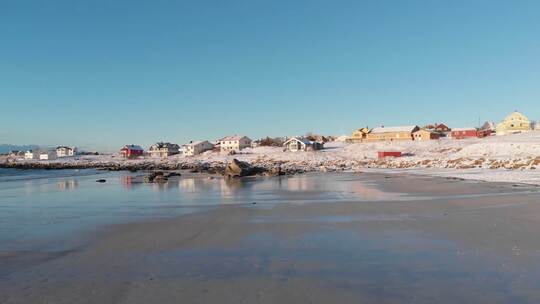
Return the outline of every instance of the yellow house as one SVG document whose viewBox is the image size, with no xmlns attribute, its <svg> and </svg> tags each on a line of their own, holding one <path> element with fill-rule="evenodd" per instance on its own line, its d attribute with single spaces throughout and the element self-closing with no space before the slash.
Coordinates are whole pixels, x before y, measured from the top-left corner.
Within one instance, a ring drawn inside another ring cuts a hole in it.
<svg viewBox="0 0 540 304">
<path fill-rule="evenodd" d="M 496 126 L 496 135 L 503 135 L 522 132 L 531 130 L 531 123 L 526 116 L 519 112 L 515 111 L 509 115 L 502 121 Z"/>
<path fill-rule="evenodd" d="M 413 140 L 413 133 L 421 129 L 416 125 L 414 126 L 410 126 L 388 127 L 384 127 L 374 128 L 371 132 L 367 134 L 366 141 L 396 141 L 409 140 Z"/>
<path fill-rule="evenodd" d="M 369 131 L 370 130 L 366 127 L 355 130 L 352 134 L 350 141 L 355 142 L 361 142 L 365 140 Z"/>
<path fill-rule="evenodd" d="M 420 130 L 413 132 L 413 136 L 414 140 L 435 140 L 440 138 L 440 135 L 437 133 L 423 129 L 420 129 Z"/>
</svg>

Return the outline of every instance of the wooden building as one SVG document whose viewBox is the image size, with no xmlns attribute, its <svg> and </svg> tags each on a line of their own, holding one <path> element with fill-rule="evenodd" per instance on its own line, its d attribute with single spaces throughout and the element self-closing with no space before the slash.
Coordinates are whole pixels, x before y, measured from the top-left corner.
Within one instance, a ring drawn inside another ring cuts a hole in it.
<svg viewBox="0 0 540 304">
<path fill-rule="evenodd" d="M 374 128 L 368 133 L 366 137 L 366 141 L 400 141 L 413 140 L 413 133 L 421 129 L 417 126 L 413 125 L 411 126 L 384 127 Z"/>
<path fill-rule="evenodd" d="M 148 151 L 151 157 L 160 158 L 166 158 L 172 155 L 179 154 L 179 150 L 180 148 L 178 144 L 167 143 L 161 142 L 159 142 L 155 144 L 151 146 L 150 146 Z"/>
<path fill-rule="evenodd" d="M 478 130 L 475 128 L 453 128 L 451 132 L 451 137 L 454 139 L 459 139 L 474 138 L 478 138 Z"/>
<path fill-rule="evenodd" d="M 435 140 L 440 138 L 440 134 L 436 132 L 423 129 L 420 129 L 420 130 L 413 132 L 413 139 L 417 141 L 426 140 Z"/>
<path fill-rule="evenodd" d="M 369 132 L 369 129 L 366 127 L 362 128 L 361 128 L 354 131 L 353 132 L 349 140 L 351 142 L 361 142 L 365 141 Z"/>
<path fill-rule="evenodd" d="M 143 148 L 137 145 L 126 145 L 120 149 L 120 156 L 121 156 L 125 158 L 135 158 L 143 155 L 144 151 Z"/>
</svg>

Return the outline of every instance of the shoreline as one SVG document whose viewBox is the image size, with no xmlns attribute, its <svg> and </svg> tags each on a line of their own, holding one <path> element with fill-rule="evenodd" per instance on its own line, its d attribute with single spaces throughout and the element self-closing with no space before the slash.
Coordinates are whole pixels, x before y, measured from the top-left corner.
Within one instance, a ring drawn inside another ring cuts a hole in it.
<svg viewBox="0 0 540 304">
<path fill-rule="evenodd" d="M 327 162 L 311 162 L 259 160 L 246 159 L 239 157 L 240 161 L 249 165 L 252 170 L 251 176 L 271 176 L 329 172 L 333 173 L 348 172 L 360 173 L 364 172 L 385 174 L 402 173 L 414 175 L 423 175 L 437 177 L 452 177 L 467 180 L 474 180 L 488 182 L 497 182 L 520 183 L 540 186 L 540 170 L 535 169 L 540 163 L 540 158 L 535 158 L 521 164 L 531 167 L 527 168 L 522 166 L 518 167 L 511 165 L 506 167 L 490 168 L 483 167 L 479 165 L 463 167 L 459 166 L 448 166 L 440 167 L 416 163 L 410 163 L 404 166 L 402 161 L 398 166 L 395 159 L 363 161 L 349 161 L 345 164 L 337 164 L 331 161 Z M 131 172 L 146 171 L 180 171 L 224 176 L 228 162 L 236 159 L 231 158 L 220 161 L 203 161 L 195 159 L 185 160 L 163 160 L 159 159 L 127 160 L 100 162 L 84 160 L 78 161 L 32 161 L 0 162 L 0 167 L 5 169 L 36 170 L 92 169 L 108 171 L 127 171 Z"/>
</svg>

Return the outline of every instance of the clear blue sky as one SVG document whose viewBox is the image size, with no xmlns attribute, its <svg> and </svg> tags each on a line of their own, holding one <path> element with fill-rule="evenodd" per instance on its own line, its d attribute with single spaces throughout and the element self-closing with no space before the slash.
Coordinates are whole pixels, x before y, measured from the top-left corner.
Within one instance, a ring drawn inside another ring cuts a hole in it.
<svg viewBox="0 0 540 304">
<path fill-rule="evenodd" d="M 253 0 L 239 1 L 51 1 L 7 0 L 0 2 L 0 143 L 57 145 L 64 144 L 112 150 L 126 143 L 148 145 L 160 139 L 180 143 L 193 139 L 215 139 L 228 134 L 241 133 L 251 137 L 295 135 L 309 131 L 340 135 L 362 126 L 414 124 L 443 121 L 454 127 L 475 126 L 478 119 L 498 121 L 516 108 L 536 121 L 540 116 L 540 1 L 435 1 L 318 1 L 314 0 L 298 1 Z"/>
</svg>

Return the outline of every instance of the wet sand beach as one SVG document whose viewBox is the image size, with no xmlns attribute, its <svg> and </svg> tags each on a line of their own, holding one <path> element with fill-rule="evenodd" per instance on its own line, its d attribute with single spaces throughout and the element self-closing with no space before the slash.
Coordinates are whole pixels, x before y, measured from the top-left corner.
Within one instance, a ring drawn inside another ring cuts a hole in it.
<svg viewBox="0 0 540 304">
<path fill-rule="evenodd" d="M 77 234 L 82 241 L 73 246 L 55 250 L 23 249 L 6 249 L 0 253 L 0 303 L 540 303 L 540 188 L 516 184 L 478 182 L 419 176 L 374 174 L 320 175 L 238 181 L 232 187 L 244 195 L 236 197 L 237 203 L 213 205 L 203 210 L 166 217 L 161 216 L 105 226 L 94 231 Z M 211 191 L 207 184 L 195 191 Z M 249 195 L 254 191 L 260 193 L 256 198 Z M 192 181 L 194 185 L 203 181 Z"/>
</svg>

